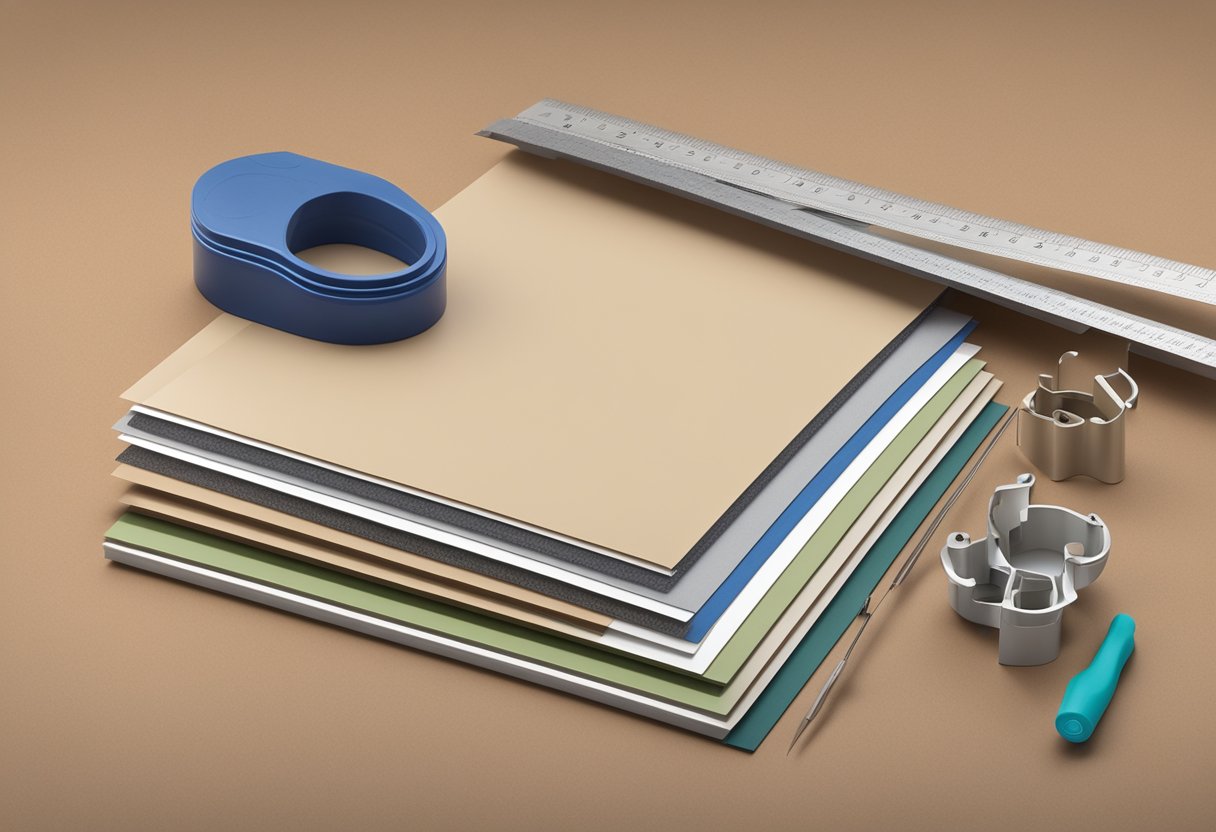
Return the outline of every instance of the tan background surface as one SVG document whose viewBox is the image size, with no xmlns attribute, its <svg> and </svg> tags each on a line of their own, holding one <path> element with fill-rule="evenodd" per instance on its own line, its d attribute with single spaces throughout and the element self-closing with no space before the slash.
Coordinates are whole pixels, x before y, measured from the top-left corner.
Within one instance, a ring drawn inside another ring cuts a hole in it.
<svg viewBox="0 0 1216 832">
<path fill-rule="evenodd" d="M 1130 428 L 1129 479 L 1113 488 L 1085 482 L 1040 485 L 1036 497 L 1101 514 L 1114 528 L 1111 566 L 1068 613 L 1062 658 L 1037 670 L 998 667 L 995 634 L 966 625 L 949 608 L 933 551 L 882 613 L 812 740 L 787 759 L 783 747 L 814 692 L 806 690 L 770 741 L 754 757 L 598 706 L 103 563 L 99 539 L 118 509 L 110 425 L 123 409 L 116 395 L 216 314 L 191 287 L 186 198 L 194 178 L 210 164 L 239 154 L 283 147 L 381 174 L 434 208 L 506 152 L 471 132 L 550 94 L 910 193 L 1212 266 L 1216 264 L 1210 197 L 1216 192 L 1211 4 L 784 3 L 453 4 L 423 3 L 121 5 L 5 2 L 1 10 L 0 363 L 4 385 L 0 637 L 0 827 L 22 829 L 330 828 L 1071 829 L 1211 828 L 1216 747 L 1210 605 L 1215 385 L 1145 362 L 1132 363 L 1144 395 Z M 1051 725 L 1065 681 L 1083 666 L 1118 610 L 1138 618 L 1138 647 L 1111 711 L 1087 747 L 1065 747 Z M 977 334 L 1008 401 L 1075 338 L 974 303 L 985 324 Z M 988 490 L 1024 467 L 1008 437 L 944 526 L 981 532 Z M 1210 332 L 1211 308 L 1179 312 Z"/>
</svg>

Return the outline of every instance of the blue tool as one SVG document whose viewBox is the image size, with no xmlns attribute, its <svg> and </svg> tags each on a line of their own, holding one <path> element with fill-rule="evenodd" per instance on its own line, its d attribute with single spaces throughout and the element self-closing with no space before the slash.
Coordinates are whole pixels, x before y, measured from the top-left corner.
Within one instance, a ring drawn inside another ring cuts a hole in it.
<svg viewBox="0 0 1216 832">
<path fill-rule="evenodd" d="M 1082 743 L 1089 739 L 1113 697 L 1122 670 L 1134 649 L 1135 621 L 1125 613 L 1114 616 L 1107 634 L 1090 665 L 1071 680 L 1066 689 L 1055 723 L 1058 732 L 1065 739 L 1074 743 Z"/>
<path fill-rule="evenodd" d="M 379 177 L 287 152 L 275 152 L 242 157 L 219 164 L 199 177 L 191 195 L 195 282 L 200 292 L 215 305 L 234 315 L 309 338 L 343 344 L 370 344 L 401 340 L 425 331 L 439 320 L 445 310 L 446 238 L 438 221 L 404 191 Z M 409 265 L 392 273 L 359 276 L 330 272 L 307 263 L 295 253 L 334 242 L 352 244 L 381 251 Z"/>
</svg>

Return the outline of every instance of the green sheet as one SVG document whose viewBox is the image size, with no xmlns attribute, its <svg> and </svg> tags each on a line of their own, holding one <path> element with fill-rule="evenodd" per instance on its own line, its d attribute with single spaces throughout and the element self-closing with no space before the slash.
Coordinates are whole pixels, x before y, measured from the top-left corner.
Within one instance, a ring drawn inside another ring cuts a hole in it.
<svg viewBox="0 0 1216 832">
<path fill-rule="evenodd" d="M 868 597 L 876 588 L 888 569 L 987 435 L 1007 411 L 1008 407 L 995 403 L 989 403 L 876 542 L 830 604 L 748 712 L 722 742 L 745 751 L 755 751 L 792 703 L 834 646 L 849 628 Z"/>
<path fill-rule="evenodd" d="M 983 367 L 984 362 L 972 358 L 930 400 L 881 454 L 814 533 L 703 675 L 706 680 L 726 685 L 731 680 L 789 605 L 818 569 L 879 491 Z"/>
<path fill-rule="evenodd" d="M 754 751 L 770 731 L 856 616 L 857 612 L 912 535 L 1007 408 L 996 404 L 989 404 L 937 467 L 868 553 L 861 564 L 753 706 L 723 742 L 739 749 Z M 217 562 L 231 561 L 223 555 L 245 552 L 264 563 L 287 560 L 159 521 L 127 514 L 112 529 L 111 539 L 128 542 L 132 545 L 161 543 L 185 544 L 179 547 L 213 555 Z M 422 607 L 445 607 L 423 599 L 416 599 Z M 372 596 L 379 594 L 375 585 L 366 584 Z M 324 576 L 327 585 L 338 577 L 330 573 Z M 292 560 L 282 566 L 301 566 Z M 319 568 L 304 571 L 326 572 Z"/>
<path fill-rule="evenodd" d="M 961 368 L 897 436 L 810 540 L 712 665 L 716 678 L 698 678 L 464 609 L 452 606 L 144 516 L 126 514 L 106 534 L 112 540 L 170 556 L 459 639 L 722 717 L 729 713 L 746 687 L 727 695 L 723 689 L 836 543 L 890 476 L 984 365 L 975 359 Z"/>
</svg>

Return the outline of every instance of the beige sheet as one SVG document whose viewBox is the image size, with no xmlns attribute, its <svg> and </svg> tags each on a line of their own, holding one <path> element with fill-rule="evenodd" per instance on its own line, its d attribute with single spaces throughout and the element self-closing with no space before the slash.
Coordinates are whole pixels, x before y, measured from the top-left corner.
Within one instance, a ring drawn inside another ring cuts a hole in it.
<svg viewBox="0 0 1216 832">
<path fill-rule="evenodd" d="M 939 289 L 857 259 L 832 255 L 777 233 L 738 235 L 739 223 L 712 210 L 569 166 L 510 156 L 437 211 L 450 243 L 449 310 L 437 327 L 404 343 L 350 348 L 315 342 L 223 316 L 124 394 L 133 401 L 383 478 L 666 568 L 672 568 L 812 417 L 934 298 Z"/>
<path fill-rule="evenodd" d="M 119 465 L 112 474 L 124 481 L 215 512 L 215 516 L 229 518 L 233 532 L 240 523 L 241 533 L 251 535 L 256 528 L 264 535 L 286 535 L 299 540 L 299 546 L 289 549 L 280 541 L 278 551 L 294 555 L 304 552 L 320 562 L 325 551 L 342 556 L 344 569 L 379 580 L 373 573 L 399 575 L 433 583 L 440 583 L 558 618 L 600 633 L 612 622 L 611 617 L 499 580 L 397 549 L 229 496 L 127 465 Z M 258 539 L 251 536 L 238 538 L 255 545 L 265 545 Z M 224 529 L 207 526 L 224 535 Z M 122 499 L 132 505 L 128 499 L 131 491 Z"/>
<path fill-rule="evenodd" d="M 485 604 L 486 596 L 474 593 L 445 594 L 445 583 L 413 579 L 407 574 L 383 565 L 368 553 L 386 548 L 378 544 L 321 526 L 315 530 L 332 535 L 354 549 L 363 549 L 363 557 L 314 542 L 294 531 L 268 527 L 195 502 L 152 489 L 157 485 L 199 493 L 195 496 L 219 500 L 244 514 L 261 513 L 268 522 L 278 517 L 304 530 L 317 525 L 129 466 L 121 466 L 116 475 L 146 478 L 150 487 L 132 485 L 120 499 L 135 510 L 377 581 L 434 597 L 612 649 L 621 649 L 622 642 L 595 638 L 605 629 L 591 630 L 574 626 L 542 614 L 518 616 L 519 608 L 510 604 Z M 879 523 L 889 521 L 900 509 L 892 504 L 917 476 L 926 476 L 933 466 L 924 464 L 948 437 L 951 445 L 1002 385 L 990 373 L 980 372 L 941 416 L 861 514 L 766 633 L 742 670 L 735 664 L 735 671 L 720 679 L 723 684 L 732 679 L 731 688 L 740 696 L 747 686 L 736 677 L 749 680 L 755 676 L 833 580 L 845 561 L 862 553 L 857 548 Z M 674 665 L 677 670 L 702 674 L 725 645 L 717 642 L 704 665 Z M 646 654 L 664 664 L 661 653 Z M 736 620 L 728 629 L 732 635 L 740 623 Z"/>
<path fill-rule="evenodd" d="M 311 543 L 307 539 L 267 526 L 258 524 L 153 490 L 137 486 L 128 489 L 119 500 L 136 511 L 326 567 L 399 589 L 569 637 L 584 638 L 604 631 L 602 627 L 580 627 L 568 620 L 545 615 L 505 599 L 470 591 L 455 585 L 390 567 L 334 548 Z"/>
</svg>

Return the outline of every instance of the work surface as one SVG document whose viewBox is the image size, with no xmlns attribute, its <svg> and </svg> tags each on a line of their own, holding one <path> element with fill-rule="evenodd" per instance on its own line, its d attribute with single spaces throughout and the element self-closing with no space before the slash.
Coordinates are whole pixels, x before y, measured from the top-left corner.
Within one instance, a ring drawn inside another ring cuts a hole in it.
<svg viewBox="0 0 1216 832">
<path fill-rule="evenodd" d="M 1128 478 L 1120 485 L 1039 480 L 1034 499 L 1099 514 L 1112 528 L 1109 568 L 1067 613 L 1061 658 L 1041 668 L 1003 668 L 996 663 L 996 632 L 967 625 L 948 607 L 937 548 L 953 528 L 981 535 L 990 490 L 1027 469 L 1009 433 L 947 519 L 907 586 L 882 609 L 826 713 L 789 758 L 784 747 L 826 672 L 824 668 L 755 756 L 542 689 L 105 563 L 100 537 L 117 514 L 120 485 L 110 478 L 121 391 L 217 314 L 192 286 L 187 194 L 199 172 L 234 155 L 286 148 L 385 176 L 433 209 L 510 151 L 471 133 L 548 95 L 575 101 L 901 192 L 1208 266 L 1216 265 L 1211 206 L 1215 13 L 1207 4 L 1081 5 L 1076 8 L 877 3 L 622 4 L 585 11 L 568 4 L 206 4 L 183 8 L 5 3 L 0 71 L 5 153 L 0 165 L 0 365 L 5 388 L 0 607 L 0 824 L 5 829 L 409 828 L 414 829 L 1073 829 L 1210 828 L 1215 811 L 1216 711 L 1209 706 L 1216 674 L 1207 597 L 1216 578 L 1209 525 L 1216 463 L 1216 383 L 1134 359 L 1143 399 L 1129 421 Z M 1137 618 L 1137 648 L 1109 713 L 1087 746 L 1068 746 L 1051 726 L 1066 681 L 1085 665 L 1117 611 Z M 960 302 L 982 322 L 974 337 L 1012 404 L 1062 352 L 1088 342 L 981 302 Z M 1182 312 L 1190 329 L 1216 335 L 1210 307 Z"/>
</svg>

